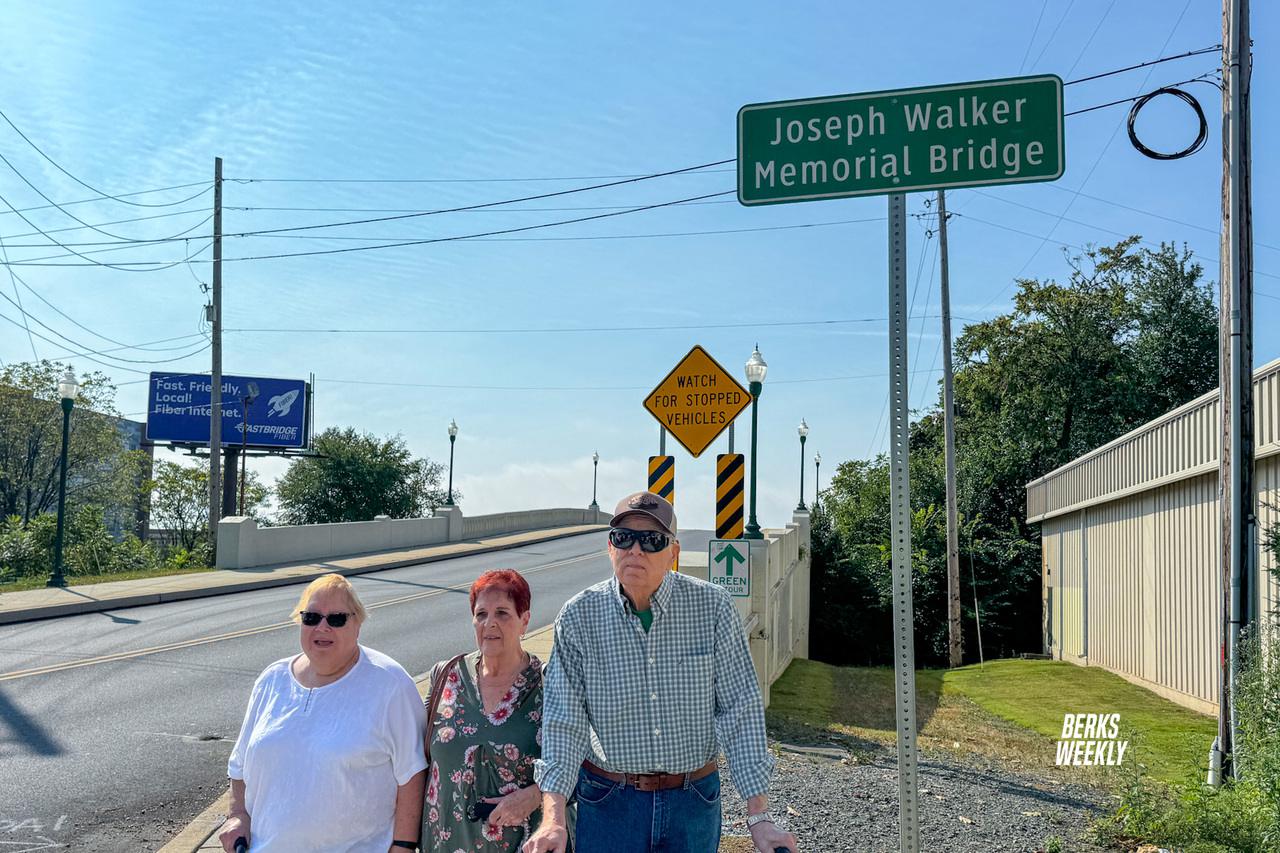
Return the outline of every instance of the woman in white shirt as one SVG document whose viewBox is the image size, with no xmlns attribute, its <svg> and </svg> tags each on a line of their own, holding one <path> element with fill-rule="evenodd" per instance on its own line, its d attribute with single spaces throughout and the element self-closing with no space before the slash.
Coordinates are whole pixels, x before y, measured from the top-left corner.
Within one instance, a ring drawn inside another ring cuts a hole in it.
<svg viewBox="0 0 1280 853">
<path fill-rule="evenodd" d="M 412 679 L 399 664 L 379 652 L 359 645 L 359 630 L 367 615 L 348 579 L 330 573 L 313 581 L 303 592 L 292 619 L 300 625 L 301 654 L 275 662 L 261 674 L 254 685 L 242 727 L 228 764 L 231 789 L 231 811 L 218 836 L 224 850 L 233 853 L 237 839 L 244 838 L 254 853 L 326 853 L 377 853 L 417 847 L 424 794 L 424 707 Z"/>
</svg>

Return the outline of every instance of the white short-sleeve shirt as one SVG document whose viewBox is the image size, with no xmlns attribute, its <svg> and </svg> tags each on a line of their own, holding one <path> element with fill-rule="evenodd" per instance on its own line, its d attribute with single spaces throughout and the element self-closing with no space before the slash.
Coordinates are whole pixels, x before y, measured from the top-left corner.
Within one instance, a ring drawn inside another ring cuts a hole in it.
<svg viewBox="0 0 1280 853">
<path fill-rule="evenodd" d="M 380 652 L 361 646 L 357 664 L 337 681 L 319 688 L 304 688 L 292 674 L 293 657 L 276 661 L 261 674 L 254 685 L 242 727 L 228 764 L 228 777 L 245 782 L 245 805 L 250 816 L 251 848 L 255 853 L 281 853 L 304 850 L 319 853 L 386 853 L 392 840 L 396 789 L 426 767 L 424 750 L 425 708 L 413 680 L 399 664 Z"/>
</svg>

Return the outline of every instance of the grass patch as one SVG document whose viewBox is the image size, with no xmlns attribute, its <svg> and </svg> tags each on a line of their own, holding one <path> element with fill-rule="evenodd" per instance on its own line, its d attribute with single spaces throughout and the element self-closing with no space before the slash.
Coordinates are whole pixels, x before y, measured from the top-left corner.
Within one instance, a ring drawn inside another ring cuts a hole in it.
<svg viewBox="0 0 1280 853">
<path fill-rule="evenodd" d="M 1060 737 L 1065 713 L 1119 713 L 1121 717 L 1121 738 L 1131 741 L 1125 762 L 1133 758 L 1154 779 L 1170 783 L 1207 766 L 1208 751 L 1216 734 L 1216 720 L 1175 704 L 1098 667 L 1082 667 L 1059 661 L 1000 660 L 989 663 L 983 668 L 968 666 L 944 673 L 945 689 L 960 693 L 993 714 L 1052 739 Z"/>
<path fill-rule="evenodd" d="M 1151 777 L 1171 782 L 1205 761 L 1215 730 L 1214 720 L 1182 708 L 1103 670 L 1058 662 L 1007 660 L 949 671 L 927 670 L 916 672 L 918 736 L 922 748 L 1039 772 L 1056 772 L 1054 742 L 1059 737 L 1065 712 L 1121 713 L 1122 736 L 1131 740 L 1124 762 L 1139 761 Z M 837 740 L 855 749 L 891 746 L 897 737 L 892 669 L 836 667 L 808 660 L 796 660 L 772 687 L 768 718 L 775 735 L 784 739 Z M 1098 772 L 1066 767 L 1061 771 L 1082 781 L 1101 783 Z"/>
<path fill-rule="evenodd" d="M 213 567 L 205 567 L 178 569 L 170 567 L 160 567 L 155 569 L 92 575 L 65 575 L 68 585 L 76 586 L 127 580 L 142 579 L 214 571 Z M 0 585 L 0 593 L 13 592 L 45 588 L 49 575 L 26 577 Z"/>
</svg>

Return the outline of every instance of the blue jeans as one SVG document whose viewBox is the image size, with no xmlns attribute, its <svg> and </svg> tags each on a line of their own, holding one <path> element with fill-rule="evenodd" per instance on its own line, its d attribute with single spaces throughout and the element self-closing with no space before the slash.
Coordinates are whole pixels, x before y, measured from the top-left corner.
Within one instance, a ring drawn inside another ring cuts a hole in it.
<svg viewBox="0 0 1280 853">
<path fill-rule="evenodd" d="M 578 803 L 575 849 L 584 853 L 715 853 L 719 846 L 721 827 L 720 778 L 716 772 L 678 788 L 645 792 L 590 772 L 584 768 L 580 772 L 575 795 Z"/>
</svg>

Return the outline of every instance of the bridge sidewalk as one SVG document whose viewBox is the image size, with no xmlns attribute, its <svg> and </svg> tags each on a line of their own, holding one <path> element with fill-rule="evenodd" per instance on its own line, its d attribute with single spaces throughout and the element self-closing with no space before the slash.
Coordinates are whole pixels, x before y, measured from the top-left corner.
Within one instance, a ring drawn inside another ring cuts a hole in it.
<svg viewBox="0 0 1280 853">
<path fill-rule="evenodd" d="M 230 803 L 229 791 L 214 802 L 166 845 L 158 853 L 209 853 L 223 850 L 215 834 L 226 818 Z M 549 657 L 552 645 L 553 626 L 547 626 L 530 634 L 522 643 L 525 650 L 541 659 L 545 663 Z M 423 673 L 415 678 L 420 693 L 425 699 L 431 687 L 427 679 L 428 673 Z"/>
<path fill-rule="evenodd" d="M 222 570 L 75 586 L 31 590 L 0 594 L 0 625 L 49 618 L 177 601 L 307 582 L 322 574 L 334 572 L 350 576 L 494 551 L 605 530 L 604 525 L 578 525 L 546 530 L 530 531 L 426 547 L 329 559 L 325 561 Z"/>
</svg>

